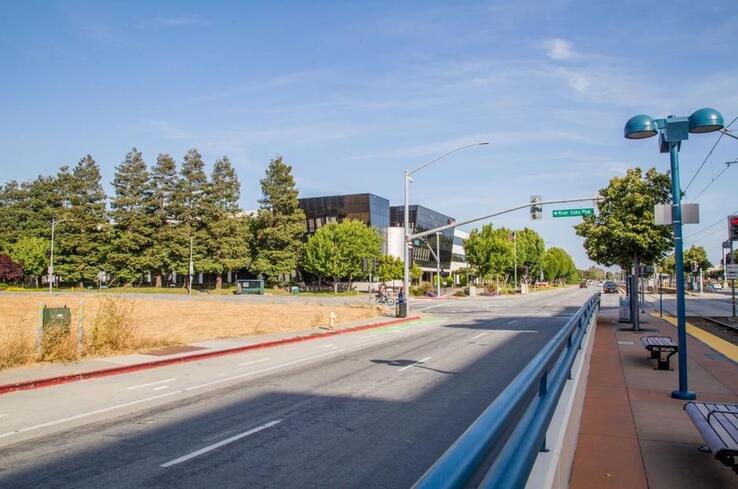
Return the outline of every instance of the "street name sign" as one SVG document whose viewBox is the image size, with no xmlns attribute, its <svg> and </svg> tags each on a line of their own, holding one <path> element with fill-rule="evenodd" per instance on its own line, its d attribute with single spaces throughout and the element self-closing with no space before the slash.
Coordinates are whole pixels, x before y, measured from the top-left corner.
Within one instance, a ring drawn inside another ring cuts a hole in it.
<svg viewBox="0 0 738 489">
<path fill-rule="evenodd" d="M 590 216 L 594 215 L 594 208 L 581 208 L 577 209 L 565 209 L 553 210 L 553 218 L 566 217 L 573 217 Z"/>
<path fill-rule="evenodd" d="M 738 264 L 727 264 L 726 269 L 726 280 L 738 280 Z"/>
</svg>

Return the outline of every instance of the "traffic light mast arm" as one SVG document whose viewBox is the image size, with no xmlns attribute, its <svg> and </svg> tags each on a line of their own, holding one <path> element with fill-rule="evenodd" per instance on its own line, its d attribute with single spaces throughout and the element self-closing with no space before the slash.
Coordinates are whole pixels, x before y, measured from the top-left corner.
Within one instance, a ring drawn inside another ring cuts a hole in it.
<svg viewBox="0 0 738 489">
<path fill-rule="evenodd" d="M 407 240 L 409 241 L 423 237 L 450 229 L 479 221 L 485 220 L 519 210 L 529 208 L 533 205 L 542 205 L 589 201 L 599 201 L 604 199 L 597 197 L 587 197 L 589 198 L 567 199 L 561 200 L 541 201 L 534 203 L 528 203 L 508 209 L 490 214 L 481 217 L 453 223 L 418 233 L 409 235 Z"/>
</svg>

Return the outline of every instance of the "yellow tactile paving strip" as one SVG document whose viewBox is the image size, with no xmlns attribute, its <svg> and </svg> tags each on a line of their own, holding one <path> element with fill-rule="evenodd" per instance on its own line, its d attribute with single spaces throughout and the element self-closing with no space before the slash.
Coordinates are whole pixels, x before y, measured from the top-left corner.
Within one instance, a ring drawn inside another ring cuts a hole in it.
<svg viewBox="0 0 738 489">
<path fill-rule="evenodd" d="M 731 343 L 705 331 L 687 322 L 686 325 L 686 329 L 687 333 L 725 356 L 738 363 L 738 346 L 734 345 Z M 671 325 L 676 327 L 677 323 L 676 318 L 664 316 L 662 319 L 670 323 Z M 651 313 L 652 316 L 659 317 L 655 314 Z"/>
</svg>

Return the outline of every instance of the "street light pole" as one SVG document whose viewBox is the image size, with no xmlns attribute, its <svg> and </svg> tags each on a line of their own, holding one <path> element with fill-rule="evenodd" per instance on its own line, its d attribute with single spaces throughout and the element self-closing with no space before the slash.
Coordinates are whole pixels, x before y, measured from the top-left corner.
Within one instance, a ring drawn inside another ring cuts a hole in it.
<svg viewBox="0 0 738 489">
<path fill-rule="evenodd" d="M 411 245 L 409 225 L 409 185 L 411 181 L 411 175 L 423 169 L 431 164 L 456 152 L 473 146 L 488 145 L 489 142 L 484 141 L 460 146 L 426 162 L 411 170 L 404 170 L 404 250 L 403 254 L 404 258 L 403 291 L 405 299 L 406 313 L 409 314 L 409 302 L 410 292 L 409 288 L 410 270 L 410 247 Z"/>
<path fill-rule="evenodd" d="M 194 270 L 193 255 L 193 234 L 190 237 L 190 252 L 188 272 L 188 295 L 191 295 L 192 287 L 192 283 Z"/>
<path fill-rule="evenodd" d="M 686 325 L 685 311 L 686 307 L 684 291 L 683 248 L 681 200 L 678 153 L 682 142 L 689 138 L 689 133 L 705 133 L 724 130 L 724 119 L 718 111 L 710 108 L 704 108 L 696 111 L 688 117 L 680 117 L 670 116 L 664 119 L 655 119 L 645 114 L 636 115 L 627 121 L 624 130 L 624 136 L 628 139 L 645 139 L 659 134 L 660 152 L 670 154 L 670 160 L 672 191 L 672 221 L 674 234 L 678 340 L 679 388 L 671 393 L 672 398 L 683 400 L 691 400 L 696 398 L 696 394 L 688 389 Z"/>
<path fill-rule="evenodd" d="M 436 297 L 441 297 L 441 289 L 440 266 L 440 232 L 436 232 L 436 248 L 437 270 L 436 278 L 437 284 L 437 293 Z"/>
<path fill-rule="evenodd" d="M 52 287 L 53 289 L 53 276 L 54 270 L 53 266 L 54 254 L 54 250 L 55 230 L 56 222 L 55 218 L 52 218 L 51 229 L 51 234 L 50 257 L 50 263 L 48 271 L 49 293 L 52 294 L 53 292 Z"/>
</svg>

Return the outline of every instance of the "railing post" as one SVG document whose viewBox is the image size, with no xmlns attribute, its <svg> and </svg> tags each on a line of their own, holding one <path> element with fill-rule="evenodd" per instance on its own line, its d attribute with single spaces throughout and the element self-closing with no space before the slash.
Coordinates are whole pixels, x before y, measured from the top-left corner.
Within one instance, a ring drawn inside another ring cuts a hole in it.
<svg viewBox="0 0 738 489">
<path fill-rule="evenodd" d="M 548 393 L 548 372 L 546 369 L 543 373 L 540 379 L 539 386 L 539 395 L 541 398 L 545 397 Z M 544 434 L 542 445 L 539 452 L 548 452 L 548 449 L 546 447 L 546 434 Z"/>
</svg>

